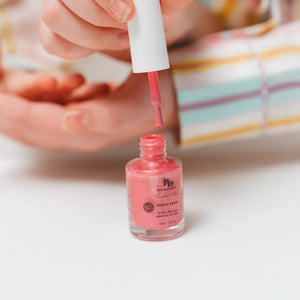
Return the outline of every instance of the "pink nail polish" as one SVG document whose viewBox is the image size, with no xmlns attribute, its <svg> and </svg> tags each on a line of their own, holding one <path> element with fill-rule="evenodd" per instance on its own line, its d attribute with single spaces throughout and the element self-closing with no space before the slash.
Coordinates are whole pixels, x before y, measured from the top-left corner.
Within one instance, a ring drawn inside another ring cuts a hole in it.
<svg viewBox="0 0 300 300">
<path fill-rule="evenodd" d="M 141 154 L 140 158 L 130 161 L 126 166 L 126 178 L 128 193 L 129 208 L 130 228 L 131 233 L 138 239 L 153 241 L 160 241 L 169 240 L 181 236 L 184 231 L 183 198 L 182 164 L 180 160 L 166 156 L 166 140 L 164 136 L 160 135 L 146 135 L 141 138 L 140 143 Z"/>
</svg>

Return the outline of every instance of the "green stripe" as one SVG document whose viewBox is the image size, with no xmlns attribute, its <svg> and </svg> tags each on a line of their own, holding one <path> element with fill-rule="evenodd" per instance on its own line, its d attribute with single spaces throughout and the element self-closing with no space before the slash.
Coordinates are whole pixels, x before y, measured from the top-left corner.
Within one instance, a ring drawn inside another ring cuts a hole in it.
<svg viewBox="0 0 300 300">
<path fill-rule="evenodd" d="M 228 82 L 202 87 L 192 89 L 184 90 L 180 90 L 178 93 L 179 106 L 196 103 L 213 100 L 229 96 L 247 93 L 260 90 L 262 87 L 261 79 L 256 77 L 257 78 L 252 78 L 236 81 Z"/>
<path fill-rule="evenodd" d="M 289 102 L 294 101 L 300 101 L 300 88 L 298 87 L 293 87 L 295 88 L 291 88 L 284 90 L 274 92 L 269 95 L 269 104 L 270 106 L 274 106 Z"/>
<path fill-rule="evenodd" d="M 296 69 L 291 71 L 285 72 L 271 76 L 268 77 L 267 82 L 269 87 L 276 86 L 276 85 L 291 82 L 300 81 L 300 69 Z"/>
<path fill-rule="evenodd" d="M 254 97 L 252 98 L 244 99 L 238 102 L 234 102 L 222 105 L 212 107 L 203 109 L 189 111 L 183 112 L 180 115 L 181 123 L 183 126 L 192 124 L 205 122 L 229 117 L 262 110 L 262 102 L 260 97 Z"/>
</svg>

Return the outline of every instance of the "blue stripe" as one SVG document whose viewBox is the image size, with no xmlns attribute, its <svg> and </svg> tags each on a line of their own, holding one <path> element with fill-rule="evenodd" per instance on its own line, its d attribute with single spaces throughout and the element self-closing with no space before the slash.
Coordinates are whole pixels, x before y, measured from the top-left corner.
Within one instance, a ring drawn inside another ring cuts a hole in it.
<svg viewBox="0 0 300 300">
<path fill-rule="evenodd" d="M 289 102 L 294 101 L 300 101 L 300 88 L 294 87 L 296 88 L 290 88 L 286 90 L 277 91 L 270 94 L 269 97 L 269 104 L 270 106 L 274 106 Z"/>
<path fill-rule="evenodd" d="M 269 87 L 276 86 L 276 85 L 285 83 L 292 82 L 300 81 L 300 69 L 295 69 L 297 70 L 294 70 L 286 72 L 271 76 L 268 77 L 267 82 Z"/>
<path fill-rule="evenodd" d="M 230 103 L 218 106 L 197 110 L 182 112 L 180 115 L 181 125 L 188 125 L 198 123 L 206 122 L 214 120 L 219 120 L 223 118 L 227 118 L 233 116 L 240 115 L 248 113 L 262 110 L 262 101 L 260 97 L 252 97 L 254 98 L 243 99 L 242 101 Z"/>
<path fill-rule="evenodd" d="M 261 90 L 262 86 L 261 79 L 256 77 L 238 81 L 234 81 L 228 82 L 202 87 L 192 89 L 182 90 L 179 91 L 178 94 L 179 105 L 181 106 L 189 104 L 203 102 L 221 98 L 229 96 L 241 94 L 256 91 Z"/>
</svg>

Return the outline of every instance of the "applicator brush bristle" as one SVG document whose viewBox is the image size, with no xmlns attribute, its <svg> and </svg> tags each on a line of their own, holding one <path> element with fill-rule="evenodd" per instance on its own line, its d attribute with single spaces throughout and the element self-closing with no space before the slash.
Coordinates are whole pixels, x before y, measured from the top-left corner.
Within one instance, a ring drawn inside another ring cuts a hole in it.
<svg viewBox="0 0 300 300">
<path fill-rule="evenodd" d="M 151 102 L 155 110 L 156 126 L 156 127 L 161 128 L 163 127 L 163 121 L 161 107 L 161 98 L 159 85 L 158 76 L 157 72 L 149 72 L 148 75 L 149 83 L 151 94 Z"/>
<path fill-rule="evenodd" d="M 162 114 L 161 107 L 156 107 L 155 110 L 156 123 L 156 127 L 161 128 L 163 127 L 163 123 Z"/>
</svg>

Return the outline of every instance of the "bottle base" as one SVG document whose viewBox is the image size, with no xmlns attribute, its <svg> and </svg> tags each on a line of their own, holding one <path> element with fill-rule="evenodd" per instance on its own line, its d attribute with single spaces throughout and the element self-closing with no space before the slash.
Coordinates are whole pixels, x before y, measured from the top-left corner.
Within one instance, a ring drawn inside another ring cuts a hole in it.
<svg viewBox="0 0 300 300">
<path fill-rule="evenodd" d="M 131 220 L 130 223 L 130 231 L 133 236 L 134 237 L 140 240 L 149 241 L 165 241 L 174 239 L 179 237 L 183 235 L 185 227 L 185 223 L 183 218 L 180 223 L 175 226 L 169 228 L 161 229 L 148 229 L 141 227 Z"/>
</svg>

